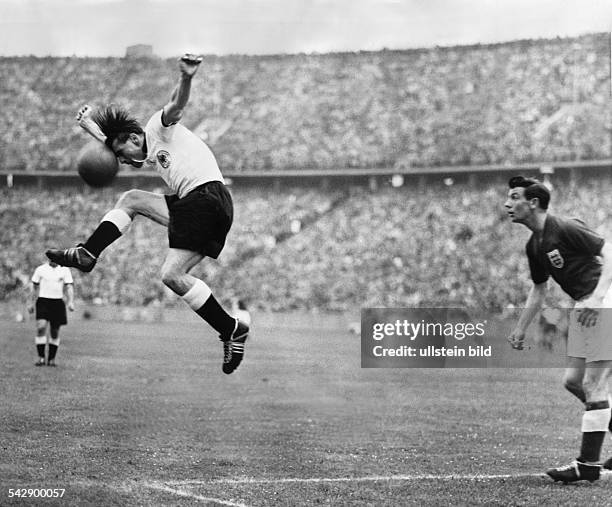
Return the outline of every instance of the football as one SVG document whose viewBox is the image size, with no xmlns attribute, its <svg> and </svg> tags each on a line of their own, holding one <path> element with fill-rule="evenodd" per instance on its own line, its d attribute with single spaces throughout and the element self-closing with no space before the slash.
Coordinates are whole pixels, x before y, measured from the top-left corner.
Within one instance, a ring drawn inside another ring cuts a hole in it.
<svg viewBox="0 0 612 507">
<path fill-rule="evenodd" d="M 118 171 L 119 167 L 117 159 L 111 149 L 101 142 L 94 140 L 84 146 L 78 154 L 76 163 L 78 172 L 80 176 L 89 186 L 96 187 L 103 187 L 109 185 L 115 177 Z"/>
</svg>

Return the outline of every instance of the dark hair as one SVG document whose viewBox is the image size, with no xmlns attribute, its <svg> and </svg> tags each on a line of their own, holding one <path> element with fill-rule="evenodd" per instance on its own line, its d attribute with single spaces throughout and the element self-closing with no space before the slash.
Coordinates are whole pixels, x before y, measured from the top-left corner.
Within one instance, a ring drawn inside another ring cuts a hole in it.
<svg viewBox="0 0 612 507">
<path fill-rule="evenodd" d="M 508 183 L 510 189 L 520 187 L 525 189 L 524 195 L 528 201 L 536 197 L 539 201 L 540 209 L 547 210 L 550 200 L 550 192 L 546 186 L 535 178 L 526 178 L 522 176 L 511 177 Z"/>
<path fill-rule="evenodd" d="M 105 144 L 110 147 L 115 139 L 125 143 L 131 133 L 142 134 L 143 130 L 138 121 L 129 115 L 128 111 L 119 106 L 110 105 L 105 108 L 97 111 L 93 117 L 93 121 L 97 124 L 106 138 Z"/>
</svg>

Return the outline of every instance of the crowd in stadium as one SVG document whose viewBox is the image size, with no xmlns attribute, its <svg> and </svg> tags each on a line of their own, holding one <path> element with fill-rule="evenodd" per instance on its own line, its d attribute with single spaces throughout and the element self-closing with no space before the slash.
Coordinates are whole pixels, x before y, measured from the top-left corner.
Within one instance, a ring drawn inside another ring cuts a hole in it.
<svg viewBox="0 0 612 507">
<path fill-rule="evenodd" d="M 383 187 L 374 192 L 360 187 L 349 191 L 290 188 L 279 189 L 232 189 L 236 205 L 235 223 L 219 261 L 206 261 L 196 269 L 222 299 L 242 297 L 254 308 L 275 311 L 300 310 L 342 311 L 371 306 L 439 306 L 456 305 L 497 311 L 523 304 L 530 284 L 524 246 L 529 234 L 525 228 L 509 223 L 503 208 L 506 192 L 503 180 L 493 184 L 432 185 L 420 189 L 412 187 Z M 118 196 L 115 189 L 85 192 L 69 188 L 42 191 L 31 188 L 5 188 L 0 191 L 0 279 L 7 281 L 0 286 L 0 301 L 16 301 L 23 297 L 33 268 L 44 261 L 44 250 L 50 246 L 68 246 L 86 238 Z M 159 272 L 167 246 L 165 229 L 144 219 L 136 220 L 128 233 L 104 252 L 92 274 L 74 273 L 78 296 L 86 301 L 110 304 L 171 306 L 183 304 L 159 281 Z M 553 198 L 552 212 L 567 216 L 579 216 L 610 239 L 612 181 L 604 177 L 594 177 L 579 183 L 558 181 Z"/>
<path fill-rule="evenodd" d="M 225 172 L 295 168 L 397 167 L 527 162 L 549 160 L 579 160 L 609 158 L 612 123 L 608 103 L 610 91 L 610 34 L 595 34 L 574 38 L 512 42 L 494 45 L 317 55 L 241 56 L 205 57 L 202 75 L 195 81 L 184 122 L 212 146 Z M 98 106 L 111 102 L 125 104 L 143 121 L 166 102 L 175 78 L 175 61 L 158 59 L 88 58 L 11 58 L 0 58 L 0 98 L 4 106 L 5 128 L 0 131 L 1 170 L 68 170 L 85 139 L 74 123 L 75 112 L 85 102 Z"/>
<path fill-rule="evenodd" d="M 326 169 L 487 164 L 604 159 L 611 157 L 610 34 L 594 35 L 478 46 L 318 55 L 302 55 L 205 57 L 202 74 L 195 80 L 183 122 L 210 143 L 224 172 L 300 168 Z M 349 310 L 366 306 L 457 305 L 495 310 L 523 304 L 529 282 L 523 247 L 529 232 L 509 223 L 503 211 L 505 184 L 469 184 L 337 189 L 233 187 L 236 212 L 235 223 L 221 259 L 195 268 L 221 298 L 242 297 L 254 308 L 269 310 Z M 73 171 L 74 157 L 87 138 L 73 120 L 84 101 L 96 106 L 112 102 L 124 104 L 142 121 L 166 102 L 175 78 L 175 61 L 158 59 L 0 57 L 0 98 L 5 107 L 5 128 L 0 131 L 1 171 Z M 52 189 L 0 187 L 0 302 L 21 299 L 33 268 L 44 261 L 45 248 L 69 246 L 85 239 L 118 197 L 119 189 L 96 191 L 73 187 Z M 167 243 L 166 230 L 145 220 L 137 220 L 128 234 L 105 251 L 92 274 L 75 273 L 79 296 L 87 301 L 134 306 L 180 304 L 158 279 Z M 553 206 L 562 214 L 580 216 L 595 228 L 607 227 L 612 183 L 600 176 L 580 184 L 559 183 Z"/>
</svg>

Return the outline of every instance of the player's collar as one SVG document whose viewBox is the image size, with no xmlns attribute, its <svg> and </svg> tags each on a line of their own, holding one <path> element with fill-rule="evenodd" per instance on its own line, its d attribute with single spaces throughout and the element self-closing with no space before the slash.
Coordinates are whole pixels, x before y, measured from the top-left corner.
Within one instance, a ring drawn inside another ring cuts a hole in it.
<svg viewBox="0 0 612 507">
<path fill-rule="evenodd" d="M 548 213 L 547 212 L 544 221 L 542 232 L 543 234 L 550 228 L 551 218 L 552 218 L 550 214 Z"/>
</svg>

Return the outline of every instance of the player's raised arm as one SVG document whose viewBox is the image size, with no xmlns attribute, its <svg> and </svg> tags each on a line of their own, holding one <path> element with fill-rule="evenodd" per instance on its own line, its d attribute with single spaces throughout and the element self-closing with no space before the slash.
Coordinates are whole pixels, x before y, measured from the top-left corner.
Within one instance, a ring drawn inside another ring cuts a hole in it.
<svg viewBox="0 0 612 507">
<path fill-rule="evenodd" d="M 98 124 L 94 121 L 93 117 L 93 112 L 92 108 L 88 105 L 84 105 L 78 112 L 76 118 L 77 123 L 89 134 L 100 142 L 105 143 L 106 137 L 103 133 Z"/>
<path fill-rule="evenodd" d="M 180 72 L 179 81 L 173 92 L 170 101 L 163 107 L 162 121 L 164 125 L 168 126 L 177 123 L 182 117 L 184 108 L 189 100 L 191 85 L 191 79 L 196 72 L 203 58 L 192 54 L 185 54 L 180 60 L 179 66 Z"/>
</svg>

